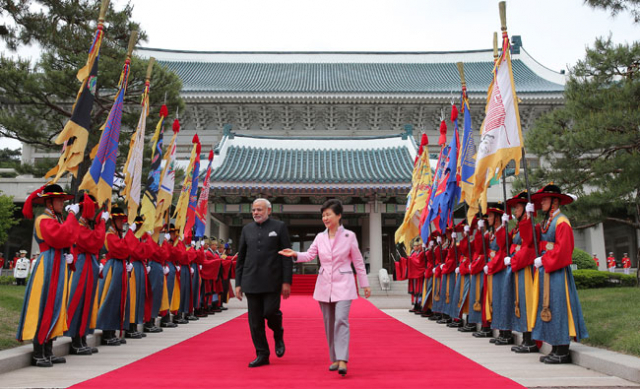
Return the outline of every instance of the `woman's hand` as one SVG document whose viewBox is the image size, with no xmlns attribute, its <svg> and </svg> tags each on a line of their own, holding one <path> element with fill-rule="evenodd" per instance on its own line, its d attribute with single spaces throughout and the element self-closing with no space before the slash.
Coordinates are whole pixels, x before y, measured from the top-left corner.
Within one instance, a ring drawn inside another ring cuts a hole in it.
<svg viewBox="0 0 640 389">
<path fill-rule="evenodd" d="M 370 287 L 366 287 L 365 286 L 364 291 L 365 298 L 369 298 L 371 295 L 371 289 Z"/>
<path fill-rule="evenodd" d="M 297 253 L 291 249 L 287 248 L 288 249 L 284 249 L 278 252 L 278 254 L 289 257 L 297 257 Z"/>
</svg>

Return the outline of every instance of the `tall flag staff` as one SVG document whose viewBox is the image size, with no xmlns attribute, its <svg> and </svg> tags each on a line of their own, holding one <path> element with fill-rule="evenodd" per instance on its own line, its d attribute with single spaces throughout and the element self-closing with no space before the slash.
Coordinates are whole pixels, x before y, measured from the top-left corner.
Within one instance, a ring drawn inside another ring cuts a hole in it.
<svg viewBox="0 0 640 389">
<path fill-rule="evenodd" d="M 460 153 L 460 157 L 458 163 L 458 169 L 460 177 L 460 188 L 461 190 L 460 201 L 464 201 L 465 207 L 465 216 L 468 210 L 468 204 L 465 197 L 473 190 L 473 184 L 467 181 L 475 172 L 475 159 L 476 149 L 473 137 L 472 128 L 471 117 L 468 99 L 464 69 L 464 64 L 461 62 L 456 62 L 460 77 L 462 90 L 461 95 L 461 100 L 464 122 L 463 138 Z M 471 237 L 468 237 L 468 257 L 471 261 L 472 256 Z"/>
<path fill-rule="evenodd" d="M 210 177 L 212 169 L 212 164 L 214 157 L 214 150 L 210 150 L 208 159 L 209 161 L 206 174 L 200 194 L 198 201 L 196 210 L 195 229 L 195 238 L 201 238 L 205 235 L 206 222 L 208 211 L 208 202 L 210 187 Z"/>
<path fill-rule="evenodd" d="M 125 180 L 125 186 L 123 192 L 128 211 L 128 224 L 133 224 L 138 213 L 138 209 L 140 204 L 142 167 L 143 163 L 144 142 L 144 138 L 146 130 L 146 122 L 149 111 L 149 102 L 150 80 L 155 60 L 152 56 L 149 60 L 145 81 L 145 85 L 142 96 L 141 109 L 141 113 L 136 130 L 130 141 L 130 146 L 128 156 L 124 166 Z M 140 236 L 147 230 L 139 229 L 136 235 Z"/>
<path fill-rule="evenodd" d="M 428 241 L 430 233 L 432 221 L 438 219 L 439 202 L 437 190 L 439 185 L 444 168 L 443 165 L 443 157 L 446 141 L 446 133 L 447 129 L 444 117 L 444 112 L 441 113 L 440 136 L 438 142 L 441 148 L 440 150 L 436 169 L 427 200 L 427 205 L 423 210 L 420 220 L 420 235 L 424 242 Z"/>
<path fill-rule="evenodd" d="M 156 211 L 160 181 L 162 171 L 161 166 L 164 126 L 164 122 L 169 113 L 167 107 L 163 104 L 160 109 L 160 117 L 153 136 L 151 140 L 152 144 L 151 167 L 147 178 L 146 187 L 142 197 L 141 206 L 141 214 L 145 215 L 145 219 L 141 231 L 154 231 L 156 219 Z"/>
<path fill-rule="evenodd" d="M 198 200 L 198 189 L 200 170 L 200 159 L 201 145 L 199 139 L 198 140 L 196 154 L 196 158 L 192 174 L 192 179 L 187 212 L 184 230 L 187 231 L 189 237 L 186 241 L 191 242 L 194 235 L 194 228 L 196 217 L 196 211 Z"/>
<path fill-rule="evenodd" d="M 108 117 L 103 127 L 104 127 L 99 144 L 96 147 L 96 153 L 89 171 L 85 175 L 79 188 L 87 190 L 94 196 L 99 204 L 106 204 L 110 210 L 113 181 L 115 173 L 116 164 L 124 98 L 126 93 L 130 69 L 131 57 L 137 38 L 137 31 L 133 31 L 130 39 L 125 62 L 120 78 L 119 85 L 119 89 Z"/>
<path fill-rule="evenodd" d="M 72 110 L 71 117 L 65 125 L 63 130 L 57 137 L 54 142 L 59 145 L 64 145 L 57 165 L 45 174 L 45 178 L 53 177 L 49 184 L 55 183 L 68 171 L 77 179 L 78 168 L 84 159 L 84 155 L 88 140 L 91 121 L 91 113 L 95 97 L 100 49 L 104 35 L 104 26 L 105 16 L 108 9 L 109 0 L 102 0 L 98 23 L 92 44 L 90 48 L 86 64 L 78 72 L 76 77 L 82 83 Z"/>
<path fill-rule="evenodd" d="M 172 127 L 173 135 L 163 158 L 165 164 L 161 172 L 157 200 L 157 206 L 155 215 L 154 238 L 158 239 L 157 235 L 164 224 L 168 224 L 169 215 L 171 206 L 175 181 L 176 138 L 180 130 L 179 114 L 176 110 L 176 118 L 173 123 Z"/>
<path fill-rule="evenodd" d="M 175 228 L 180 231 L 180 237 L 184 237 L 184 233 L 187 220 L 187 215 L 193 180 L 193 176 L 192 176 L 197 157 L 199 160 L 200 146 L 200 142 L 196 133 L 192 140 L 193 145 L 189 164 L 185 173 L 185 178 L 181 189 L 181 193 L 177 203 L 174 215 L 175 219 Z"/>
</svg>

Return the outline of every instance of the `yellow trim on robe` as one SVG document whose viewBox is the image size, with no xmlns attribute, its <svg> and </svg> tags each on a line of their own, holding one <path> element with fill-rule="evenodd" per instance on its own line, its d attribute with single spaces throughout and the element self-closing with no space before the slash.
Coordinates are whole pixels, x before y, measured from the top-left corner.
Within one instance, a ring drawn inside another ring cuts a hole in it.
<svg viewBox="0 0 640 389">
<path fill-rule="evenodd" d="M 58 317 L 57 321 L 53 328 L 50 335 L 49 334 L 49 339 L 54 339 L 55 337 L 62 336 L 64 332 L 68 330 L 67 317 L 67 312 L 69 288 L 68 277 L 65 277 L 64 280 L 63 298 L 61 310 Z M 63 261 L 61 271 L 67 272 L 67 266 L 66 261 Z"/>
<path fill-rule="evenodd" d="M 176 275 L 175 277 L 174 286 L 170 305 L 171 309 L 171 311 L 176 311 L 179 309 L 180 301 L 180 283 Z"/>
<path fill-rule="evenodd" d="M 572 337 L 576 337 L 576 330 L 571 307 L 569 292 L 567 277 L 567 272 L 566 268 L 564 269 L 565 287 L 566 297 L 568 322 L 568 326 L 569 336 Z"/>
<path fill-rule="evenodd" d="M 533 280 L 533 292 L 534 290 L 532 304 L 530 309 L 532 312 L 532 326 L 536 326 L 535 325 L 537 318 L 537 314 L 539 302 L 540 285 L 539 274 L 539 270 L 535 269 Z"/>
<path fill-rule="evenodd" d="M 37 263 L 37 267 L 35 273 L 31 275 L 33 278 L 31 291 L 24 321 L 24 325 L 22 333 L 22 340 L 32 340 L 35 336 L 39 321 L 40 303 L 42 295 L 42 291 L 44 274 L 44 270 L 43 255 L 41 255 Z"/>
<path fill-rule="evenodd" d="M 527 314 L 527 328 L 529 332 L 531 332 L 535 324 L 537 305 L 535 310 L 534 307 L 534 300 L 538 290 L 534 288 L 534 284 L 531 267 L 528 266 L 523 269 L 525 273 L 524 272 L 525 288 L 525 298 L 527 309 L 526 316 Z"/>
<path fill-rule="evenodd" d="M 99 306 L 102 307 L 103 304 L 106 298 L 107 292 L 108 292 L 111 281 L 113 271 L 113 267 L 110 267 L 104 282 L 102 290 L 102 293 Z"/>
<path fill-rule="evenodd" d="M 129 276 L 129 285 L 130 293 L 129 291 L 130 297 L 130 323 L 135 324 L 136 320 L 136 304 L 137 298 L 136 300 L 137 295 L 136 282 L 135 272 L 135 268 L 133 268 Z"/>
<path fill-rule="evenodd" d="M 170 306 L 168 295 L 166 276 L 163 276 L 163 286 L 162 297 L 160 306 L 159 310 L 160 312 L 169 310 Z"/>
<path fill-rule="evenodd" d="M 97 290 L 95 292 L 93 307 L 91 314 L 89 326 L 88 330 L 89 329 L 95 329 L 97 325 L 97 318 L 99 307 L 99 302 L 98 300 L 99 294 Z"/>
<path fill-rule="evenodd" d="M 485 300 L 485 315 L 487 322 L 492 321 L 492 301 L 493 301 L 492 297 L 493 293 L 492 288 L 492 281 L 493 275 L 487 275 L 487 282 L 486 289 L 487 287 L 487 292 Z"/>
<path fill-rule="evenodd" d="M 427 278 L 425 277 L 423 281 L 422 295 L 422 299 L 423 307 L 426 303 L 426 299 L 427 287 Z"/>
</svg>

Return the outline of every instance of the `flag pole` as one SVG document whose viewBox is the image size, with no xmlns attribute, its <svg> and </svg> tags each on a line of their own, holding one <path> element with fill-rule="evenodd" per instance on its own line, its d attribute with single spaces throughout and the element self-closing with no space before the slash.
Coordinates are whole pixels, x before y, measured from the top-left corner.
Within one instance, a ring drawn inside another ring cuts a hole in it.
<svg viewBox="0 0 640 389">
<path fill-rule="evenodd" d="M 522 147 L 522 157 L 524 174 L 527 193 L 527 201 L 531 204 L 531 196 L 530 183 L 528 177 L 528 164 L 526 158 L 526 151 L 524 145 Z M 499 4 L 499 9 L 501 24 L 501 30 L 505 35 L 507 30 L 506 21 L 506 2 L 502 0 Z M 532 213 L 529 217 L 531 221 L 533 229 L 532 230 L 533 239 L 536 256 L 537 258 L 540 254 L 535 230 L 535 225 Z M 496 56 L 497 50 L 497 33 L 494 33 L 494 56 Z"/>
</svg>

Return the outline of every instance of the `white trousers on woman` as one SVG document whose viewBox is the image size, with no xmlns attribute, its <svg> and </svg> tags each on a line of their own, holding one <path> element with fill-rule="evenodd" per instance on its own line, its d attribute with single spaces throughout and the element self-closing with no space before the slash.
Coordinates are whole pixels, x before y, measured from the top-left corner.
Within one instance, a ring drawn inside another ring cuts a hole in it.
<svg viewBox="0 0 640 389">
<path fill-rule="evenodd" d="M 336 302 L 319 302 L 321 310 L 323 314 L 326 336 L 328 341 L 330 358 L 332 362 L 341 361 L 348 361 L 349 357 L 349 340 L 350 336 L 349 329 L 349 315 L 351 300 L 345 300 Z"/>
</svg>

